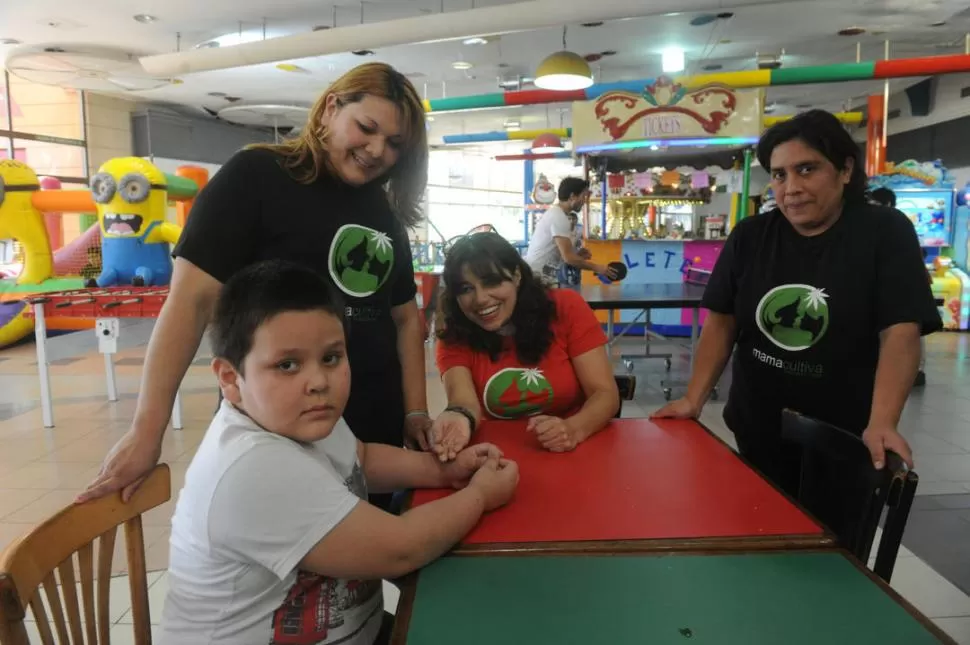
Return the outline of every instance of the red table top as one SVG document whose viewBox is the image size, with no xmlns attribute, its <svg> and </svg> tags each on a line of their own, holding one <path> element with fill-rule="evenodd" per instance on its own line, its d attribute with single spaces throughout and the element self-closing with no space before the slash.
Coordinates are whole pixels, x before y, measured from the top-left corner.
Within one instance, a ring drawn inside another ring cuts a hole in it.
<svg viewBox="0 0 970 645">
<path fill-rule="evenodd" d="M 694 421 L 627 419 L 616 421 L 570 453 L 552 453 L 544 451 L 522 422 L 494 422 L 484 424 L 474 439 L 495 444 L 520 465 L 520 482 L 514 499 L 506 506 L 486 515 L 462 543 L 467 544 L 718 538 L 824 535 L 821 527 L 740 460 L 731 450 Z M 412 502 L 415 507 L 451 493 L 441 490 L 417 490 Z"/>
</svg>

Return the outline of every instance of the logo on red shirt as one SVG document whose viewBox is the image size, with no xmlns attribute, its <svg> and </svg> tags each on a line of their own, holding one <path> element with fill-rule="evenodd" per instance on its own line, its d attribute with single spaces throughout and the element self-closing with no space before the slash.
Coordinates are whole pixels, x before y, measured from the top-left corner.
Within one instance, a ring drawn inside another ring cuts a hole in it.
<svg viewBox="0 0 970 645">
<path fill-rule="evenodd" d="M 487 411 L 495 418 L 512 419 L 536 415 L 547 409 L 554 399 L 554 389 L 539 368 L 505 368 L 495 373 L 486 384 L 483 398 Z"/>
</svg>

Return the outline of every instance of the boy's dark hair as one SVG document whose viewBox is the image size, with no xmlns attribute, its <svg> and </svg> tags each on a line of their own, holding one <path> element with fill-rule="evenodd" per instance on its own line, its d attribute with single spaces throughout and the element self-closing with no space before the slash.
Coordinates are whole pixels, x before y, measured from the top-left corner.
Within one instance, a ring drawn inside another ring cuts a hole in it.
<svg viewBox="0 0 970 645">
<path fill-rule="evenodd" d="M 859 147 L 836 117 L 832 114 L 823 110 L 810 110 L 773 126 L 763 134 L 757 146 L 757 157 L 762 167 L 770 173 L 770 161 L 772 153 L 777 146 L 796 139 L 820 153 L 840 171 L 845 169 L 849 159 L 854 160 L 849 182 L 844 189 L 844 200 L 848 203 L 865 203 L 867 179 L 863 166 Z"/>
<path fill-rule="evenodd" d="M 885 187 L 881 187 L 872 191 L 870 195 L 871 200 L 880 205 L 895 208 L 896 206 L 896 195 L 894 191 Z"/>
<path fill-rule="evenodd" d="M 444 328 L 437 332 L 438 338 L 447 343 L 468 346 L 474 351 L 487 353 L 494 362 L 501 352 L 505 337 L 498 333 L 485 330 L 465 316 L 458 304 L 456 291 L 464 281 L 463 269 L 466 265 L 473 274 L 485 283 L 496 283 L 513 279 L 517 269 L 521 277 L 515 308 L 510 321 L 514 327 L 514 343 L 518 359 L 525 365 L 536 365 L 552 343 L 553 337 L 551 323 L 556 317 L 556 310 L 546 288 L 533 274 L 532 270 L 510 243 L 496 233 L 484 232 L 470 235 L 458 241 L 447 253 L 443 272 L 444 292 L 438 304 Z"/>
<path fill-rule="evenodd" d="M 589 188 L 589 182 L 583 179 L 575 177 L 565 177 L 560 183 L 558 189 L 558 197 L 559 201 L 565 201 L 585 191 Z"/>
<path fill-rule="evenodd" d="M 210 339 L 213 355 L 226 360 L 240 373 L 245 359 L 252 347 L 257 329 L 274 316 L 288 311 L 325 311 L 344 321 L 342 302 L 330 283 L 321 275 L 296 263 L 280 260 L 270 260 L 248 266 L 235 274 L 223 285 L 215 309 L 210 332 Z"/>
</svg>

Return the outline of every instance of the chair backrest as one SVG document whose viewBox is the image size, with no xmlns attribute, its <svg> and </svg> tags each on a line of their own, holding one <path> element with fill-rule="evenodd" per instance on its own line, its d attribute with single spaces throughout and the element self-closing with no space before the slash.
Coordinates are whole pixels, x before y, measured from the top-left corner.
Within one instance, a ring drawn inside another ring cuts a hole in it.
<svg viewBox="0 0 970 645">
<path fill-rule="evenodd" d="M 54 632 L 60 645 L 105 645 L 110 642 L 109 596 L 112 562 L 118 526 L 124 525 L 135 644 L 150 645 L 151 639 L 145 549 L 141 514 L 170 500 L 170 473 L 167 464 L 159 464 L 127 503 L 122 502 L 120 493 L 82 504 L 64 508 L 31 530 L 0 553 L 0 645 L 27 645 L 29 641 L 24 623 L 27 607 L 31 608 L 43 645 L 54 645 Z"/>
<path fill-rule="evenodd" d="M 869 451 L 860 437 L 820 420 L 789 410 L 783 410 L 782 435 L 785 440 L 798 444 L 802 450 L 802 457 L 798 499 L 803 506 L 833 531 L 840 543 L 863 563 L 867 562 L 883 510 L 888 507 L 882 537 L 879 544 L 874 572 L 889 583 L 918 482 L 917 474 L 909 470 L 899 455 L 890 451 L 886 453 L 886 465 L 881 471 L 874 468 Z"/>
<path fill-rule="evenodd" d="M 618 388 L 619 393 L 620 403 L 614 418 L 620 418 L 622 413 L 623 402 L 632 400 L 634 399 L 636 384 L 636 376 L 628 374 L 614 374 L 614 378 Z"/>
</svg>

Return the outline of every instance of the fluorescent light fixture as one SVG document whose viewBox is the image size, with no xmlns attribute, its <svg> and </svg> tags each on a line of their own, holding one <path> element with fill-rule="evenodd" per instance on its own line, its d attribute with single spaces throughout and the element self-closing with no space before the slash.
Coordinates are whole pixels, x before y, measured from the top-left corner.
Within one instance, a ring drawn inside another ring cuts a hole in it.
<svg viewBox="0 0 970 645">
<path fill-rule="evenodd" d="M 659 148 L 668 147 L 695 147 L 711 145 L 728 147 L 735 146 L 753 145 L 759 141 L 759 137 L 720 137 L 716 138 L 693 138 L 662 140 L 649 140 L 627 141 L 577 147 L 575 152 L 581 154 L 619 150 L 632 150 L 646 147 L 651 148 L 655 146 Z"/>
<path fill-rule="evenodd" d="M 472 37 L 464 40 L 461 42 L 465 45 L 471 46 L 476 45 L 484 45 L 489 42 L 486 38 L 480 37 Z"/>
<path fill-rule="evenodd" d="M 465 61 L 456 61 L 452 63 L 452 67 L 457 70 L 468 70 L 472 68 L 473 64 L 469 62 Z"/>
<path fill-rule="evenodd" d="M 673 47 L 664 50 L 662 54 L 662 67 L 664 73 L 676 73 L 685 70 L 685 54 L 683 50 L 679 48 Z"/>
</svg>

